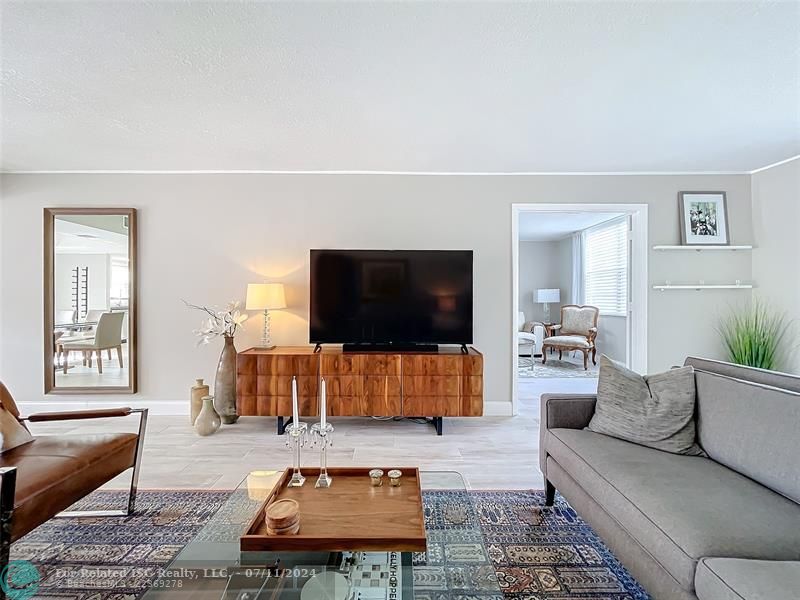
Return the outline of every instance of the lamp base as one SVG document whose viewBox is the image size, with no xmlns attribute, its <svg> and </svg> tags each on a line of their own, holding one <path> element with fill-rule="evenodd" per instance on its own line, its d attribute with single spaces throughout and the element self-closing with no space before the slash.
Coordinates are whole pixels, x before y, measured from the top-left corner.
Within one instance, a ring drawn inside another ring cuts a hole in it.
<svg viewBox="0 0 800 600">
<path fill-rule="evenodd" d="M 271 345 L 267 345 L 261 344 L 256 346 L 253 348 L 264 350 L 273 350 L 277 347 L 273 344 Z"/>
</svg>

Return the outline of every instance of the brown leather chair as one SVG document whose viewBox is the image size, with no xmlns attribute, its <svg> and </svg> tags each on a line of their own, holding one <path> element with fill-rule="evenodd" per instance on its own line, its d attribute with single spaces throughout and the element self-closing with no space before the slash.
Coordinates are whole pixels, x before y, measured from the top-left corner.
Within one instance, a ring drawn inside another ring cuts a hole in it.
<svg viewBox="0 0 800 600">
<path fill-rule="evenodd" d="M 80 516 L 127 516 L 134 511 L 137 484 L 147 418 L 147 409 L 118 408 L 61 412 L 41 413 L 22 418 L 12 396 L 0 381 L 0 405 L 25 426 L 25 422 L 44 422 L 129 416 L 135 413 L 140 416 L 138 433 L 121 433 L 50 435 L 34 437 L 32 441 L 0 453 L 0 571 L 8 564 L 10 544 L 53 517 Z M 121 473 L 132 468 L 133 472 L 127 505 L 124 509 L 111 511 L 64 511 L 70 506 Z M 0 598 L 4 597 L 0 588 Z"/>
</svg>

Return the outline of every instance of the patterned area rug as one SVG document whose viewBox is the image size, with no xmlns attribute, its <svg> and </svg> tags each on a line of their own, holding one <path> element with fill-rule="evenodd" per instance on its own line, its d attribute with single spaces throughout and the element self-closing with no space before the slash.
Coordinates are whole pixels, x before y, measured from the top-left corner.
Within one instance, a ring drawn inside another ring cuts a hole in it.
<svg viewBox="0 0 800 600">
<path fill-rule="evenodd" d="M 557 354 L 549 356 L 546 364 L 542 364 L 541 358 L 518 357 L 518 376 L 522 378 L 569 378 L 598 377 L 599 365 L 593 365 L 590 358 L 588 365 L 588 370 L 584 370 L 582 353 L 576 358 L 564 353 L 562 360 L 558 360 Z"/>
<path fill-rule="evenodd" d="M 445 585 L 457 578 L 467 579 L 474 576 L 468 564 L 472 552 L 482 551 L 473 536 L 482 535 L 504 596 L 518 600 L 552 599 L 645 600 L 649 598 L 591 530 L 560 497 L 554 509 L 543 508 L 543 491 L 480 492 L 432 491 L 424 493 L 426 527 L 429 532 L 428 553 L 413 556 L 418 599 L 438 600 L 437 582 Z M 142 596 L 160 568 L 167 564 L 226 500 L 227 491 L 141 491 L 137 499 L 137 514 L 127 518 L 95 518 L 51 520 L 12 546 L 11 560 L 31 560 L 42 574 L 38 598 L 57 600 L 132 600 Z M 120 492 L 97 492 L 81 503 L 83 508 L 118 508 L 123 498 Z M 97 568 L 103 569 L 104 577 L 97 579 Z"/>
</svg>

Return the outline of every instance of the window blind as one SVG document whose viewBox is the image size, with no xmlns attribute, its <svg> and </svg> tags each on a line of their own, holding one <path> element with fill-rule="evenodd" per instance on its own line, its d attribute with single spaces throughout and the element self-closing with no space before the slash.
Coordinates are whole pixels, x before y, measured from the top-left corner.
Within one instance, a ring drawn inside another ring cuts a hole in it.
<svg viewBox="0 0 800 600">
<path fill-rule="evenodd" d="M 610 223 L 601 225 L 584 232 L 584 256 L 585 300 L 586 304 L 598 307 L 603 314 L 627 316 L 627 272 L 628 268 L 627 251 L 627 218 Z"/>
</svg>

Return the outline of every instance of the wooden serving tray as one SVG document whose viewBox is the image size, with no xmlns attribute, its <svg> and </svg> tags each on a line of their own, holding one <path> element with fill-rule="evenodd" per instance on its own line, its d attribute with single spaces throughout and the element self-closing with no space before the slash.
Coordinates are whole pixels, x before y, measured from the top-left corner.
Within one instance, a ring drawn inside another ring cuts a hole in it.
<svg viewBox="0 0 800 600">
<path fill-rule="evenodd" d="M 381 487 L 372 487 L 368 473 L 372 468 L 347 467 L 327 469 L 333 480 L 331 488 L 314 488 L 319 468 L 303 468 L 302 472 L 306 479 L 304 486 L 290 489 L 287 484 L 291 477 L 291 469 L 286 470 L 240 538 L 240 550 L 248 551 L 426 551 L 426 538 L 419 470 L 411 467 L 400 467 L 403 474 L 400 487 L 391 487 L 386 474 Z M 264 509 L 269 503 L 286 498 L 296 499 L 300 506 L 300 529 L 296 535 L 272 535 L 267 532 Z M 384 474 L 397 467 L 384 467 Z"/>
</svg>

